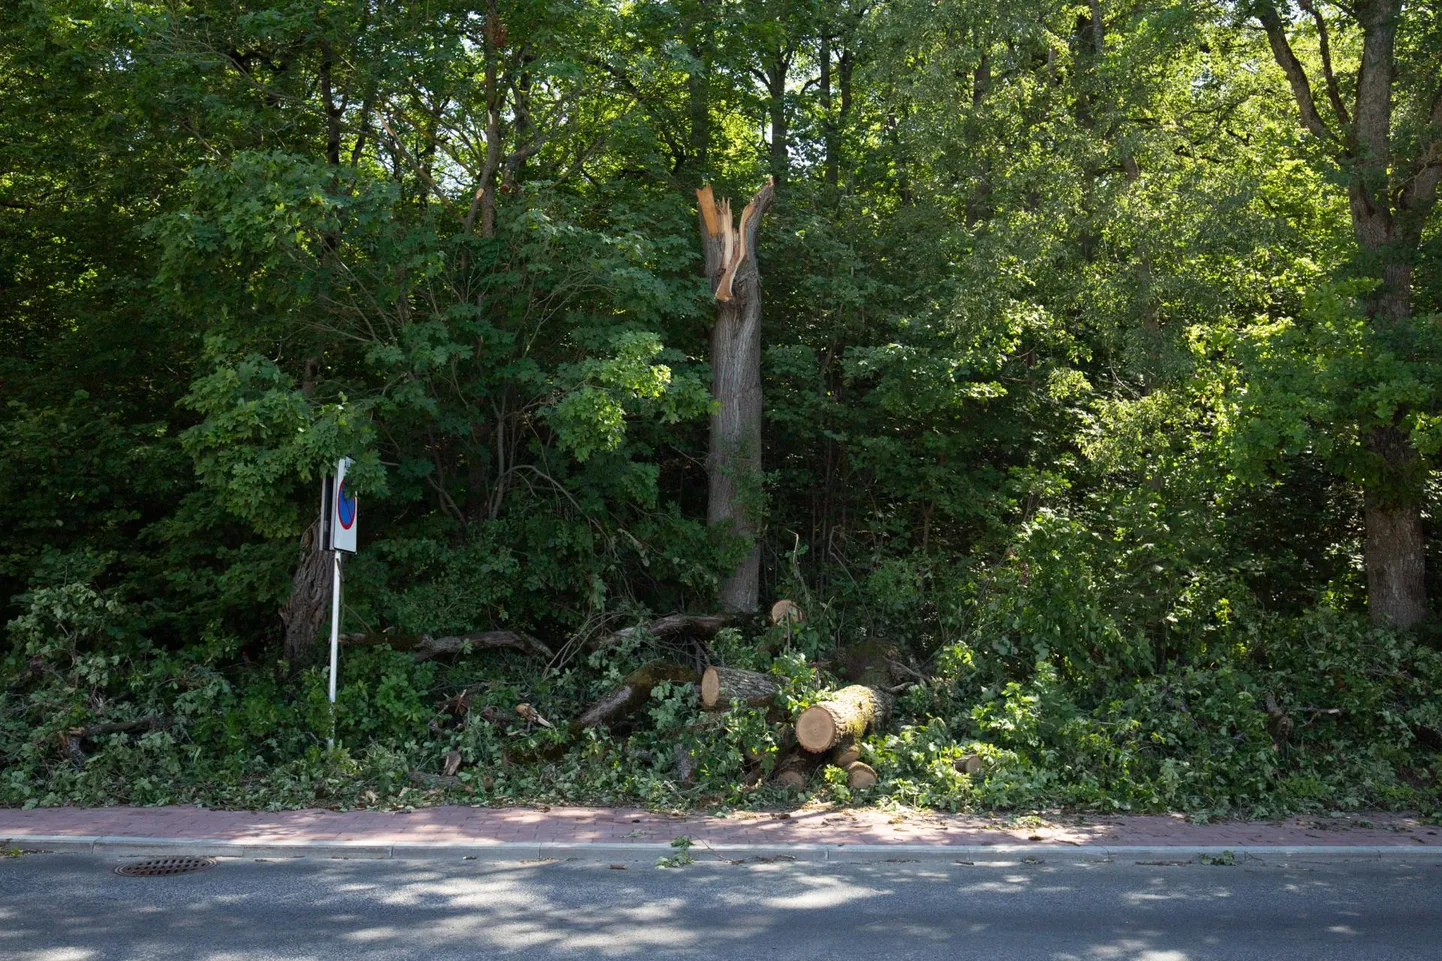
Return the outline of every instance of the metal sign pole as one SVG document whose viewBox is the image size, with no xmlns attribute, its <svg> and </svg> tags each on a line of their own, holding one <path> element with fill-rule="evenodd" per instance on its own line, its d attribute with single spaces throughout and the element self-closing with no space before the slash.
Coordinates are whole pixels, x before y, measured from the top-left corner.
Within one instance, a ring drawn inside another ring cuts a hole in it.
<svg viewBox="0 0 1442 961">
<path fill-rule="evenodd" d="M 342 584 L 340 551 L 333 551 L 333 578 L 329 676 L 329 695 L 331 728 L 332 736 L 327 739 L 328 750 L 332 750 L 334 745 L 335 711 L 337 688 L 338 647 L 341 605 L 341 590 Z"/>
<path fill-rule="evenodd" d="M 324 498 L 325 521 L 322 527 L 324 548 L 333 554 L 333 576 L 329 684 L 331 735 L 327 740 L 328 750 L 334 750 L 335 706 L 337 695 L 338 654 L 342 585 L 342 553 L 355 553 L 357 544 L 358 499 L 347 491 L 346 474 L 353 462 L 349 457 L 338 460 L 334 477 L 326 486 Z"/>
</svg>

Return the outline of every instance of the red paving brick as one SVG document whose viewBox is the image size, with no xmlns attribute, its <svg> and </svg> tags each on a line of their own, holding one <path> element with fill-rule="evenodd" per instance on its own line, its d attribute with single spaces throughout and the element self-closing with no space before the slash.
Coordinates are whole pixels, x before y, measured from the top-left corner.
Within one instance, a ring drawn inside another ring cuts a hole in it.
<svg viewBox="0 0 1442 961">
<path fill-rule="evenodd" d="M 1352 814 L 1334 817 L 1305 816 L 1276 821 L 1226 821 L 1198 824 L 1176 815 L 1126 816 L 1060 816 L 1039 820 L 939 814 L 924 811 L 802 810 L 777 814 L 744 812 L 723 816 L 673 816 L 636 809 L 571 807 L 483 808 L 463 806 L 419 809 L 413 812 L 303 810 L 279 812 L 215 811 L 188 807 L 0 809 L 0 837 L 79 836 L 173 837 L 278 842 L 331 840 L 378 843 L 431 842 L 464 844 L 515 841 L 567 843 L 659 842 L 682 834 L 715 844 L 918 844 L 951 845 L 1023 844 L 1227 846 L 1264 845 L 1307 846 L 1442 846 L 1442 829 L 1411 816 L 1395 814 Z"/>
</svg>

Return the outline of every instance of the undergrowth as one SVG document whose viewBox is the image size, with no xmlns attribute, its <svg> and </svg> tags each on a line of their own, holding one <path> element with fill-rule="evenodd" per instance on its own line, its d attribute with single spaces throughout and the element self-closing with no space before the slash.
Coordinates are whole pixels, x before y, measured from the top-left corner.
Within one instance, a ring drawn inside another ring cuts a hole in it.
<svg viewBox="0 0 1442 961">
<path fill-rule="evenodd" d="M 378 647 L 344 651 L 338 704 L 332 720 L 323 668 L 245 663 L 238 640 L 217 632 L 177 653 L 157 649 L 132 629 L 132 611 L 86 586 L 35 591 L 25 614 L 11 623 L 0 705 L 0 803 L 11 806 L 200 804 L 225 808 L 397 808 L 445 803 L 496 805 L 545 802 L 635 804 L 668 809 L 766 808 L 799 800 L 767 785 L 745 786 L 746 757 L 775 764 L 779 721 L 846 680 L 845 661 L 822 628 L 721 633 L 709 653 L 729 665 L 769 671 L 783 688 L 777 707 L 703 712 L 693 684 L 660 684 L 643 710 L 618 727 L 567 734 L 566 723 L 643 660 L 679 653 L 644 637 L 589 654 L 549 674 L 518 654 L 475 653 L 445 664 Z M 925 678 L 900 695 L 890 722 L 864 740 L 863 757 L 881 776 L 875 789 L 851 792 L 834 768 L 812 778 L 810 798 L 838 804 L 903 805 L 952 811 L 1181 811 L 1204 817 L 1370 808 L 1438 810 L 1442 656 L 1429 645 L 1321 607 L 1305 616 L 1276 622 L 1204 660 L 1148 672 L 1055 652 L 1019 659 L 1015 641 L 953 640 L 924 659 Z M 154 729 L 111 733 L 85 740 L 81 757 L 63 747 L 85 725 L 156 718 Z M 467 687 L 473 692 L 468 714 L 443 711 L 446 698 Z M 953 762 L 967 753 L 983 758 L 981 773 L 959 774 Z M 1285 733 L 1264 708 L 1269 696 L 1290 718 Z M 453 779 L 437 774 L 448 751 L 462 762 Z M 530 704 L 551 726 L 518 716 L 517 704 Z M 693 773 L 678 777 L 680 754 Z"/>
</svg>

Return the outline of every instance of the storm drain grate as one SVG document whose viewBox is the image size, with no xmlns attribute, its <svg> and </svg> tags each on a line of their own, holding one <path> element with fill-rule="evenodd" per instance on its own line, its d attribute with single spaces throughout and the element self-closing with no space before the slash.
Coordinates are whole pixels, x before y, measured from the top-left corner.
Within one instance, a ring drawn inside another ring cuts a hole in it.
<svg viewBox="0 0 1442 961">
<path fill-rule="evenodd" d="M 215 858 L 182 856 L 172 857 L 152 858 L 119 866 L 115 870 L 116 874 L 132 877 L 156 877 L 190 873 L 207 870 L 217 865 Z"/>
</svg>

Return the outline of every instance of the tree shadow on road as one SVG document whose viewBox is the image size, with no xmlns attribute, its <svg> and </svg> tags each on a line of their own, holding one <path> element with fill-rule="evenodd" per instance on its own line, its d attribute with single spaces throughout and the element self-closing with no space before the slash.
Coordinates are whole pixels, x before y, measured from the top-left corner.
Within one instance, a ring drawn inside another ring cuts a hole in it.
<svg viewBox="0 0 1442 961">
<path fill-rule="evenodd" d="M 1442 872 L 1436 865 L 1200 865 L 1193 863 L 982 863 L 736 864 L 713 860 L 668 870 L 633 862 L 620 871 L 603 864 L 555 861 L 500 865 L 477 862 L 229 861 L 209 873 L 145 880 L 116 877 L 103 859 L 51 855 L 0 866 L 0 957 L 22 961 L 232 961 L 236 959 L 409 959 L 842 958 L 1031 958 L 1193 961 L 1208 958 L 1435 958 L 1442 907 Z"/>
</svg>

